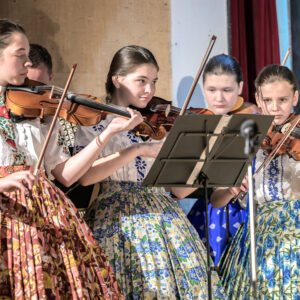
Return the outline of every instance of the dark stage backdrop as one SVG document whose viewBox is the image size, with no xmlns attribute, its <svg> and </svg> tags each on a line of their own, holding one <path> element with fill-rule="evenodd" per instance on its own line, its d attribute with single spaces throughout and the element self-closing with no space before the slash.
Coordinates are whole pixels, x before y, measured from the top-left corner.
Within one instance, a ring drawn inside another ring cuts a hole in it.
<svg viewBox="0 0 300 300">
<path fill-rule="evenodd" d="M 255 103 L 254 91 L 254 81 L 257 75 L 262 68 L 268 64 L 280 64 L 280 57 L 279 40 L 277 19 L 276 4 L 276 0 L 230 0 L 230 25 L 231 47 L 231 53 L 239 62 L 242 68 L 244 79 L 244 87 L 242 95 L 246 101 Z"/>
<path fill-rule="evenodd" d="M 290 0 L 290 10 L 291 26 L 291 30 L 292 60 L 292 65 L 293 71 L 296 77 L 298 86 L 298 90 L 300 87 L 300 38 L 299 40 L 300 34 L 300 1 L 298 0 Z M 295 109 L 297 114 L 299 114 L 300 112 L 300 104 L 298 100 L 298 104 Z"/>
</svg>

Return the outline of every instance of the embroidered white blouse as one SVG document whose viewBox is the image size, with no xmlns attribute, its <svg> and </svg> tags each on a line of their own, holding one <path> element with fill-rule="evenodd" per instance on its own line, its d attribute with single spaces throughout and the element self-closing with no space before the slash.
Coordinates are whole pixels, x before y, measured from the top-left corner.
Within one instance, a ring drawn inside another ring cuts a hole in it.
<svg viewBox="0 0 300 300">
<path fill-rule="evenodd" d="M 148 158 L 139 156 L 112 174 L 107 180 L 116 181 L 123 181 L 142 182 L 144 178 L 149 170 L 154 160 L 153 158 Z M 78 126 L 77 131 L 75 137 L 75 146 L 74 150 L 76 154 L 78 152 L 82 149 L 94 138 L 99 135 L 114 117 L 113 115 L 108 115 L 106 119 L 101 121 L 97 125 L 93 126 Z M 120 150 L 138 143 L 143 143 L 143 140 L 132 131 L 124 131 L 114 135 L 110 140 L 102 152 L 99 157 L 108 155 L 119 151 Z M 149 139 L 147 142 L 151 142 Z"/>
<path fill-rule="evenodd" d="M 25 163 L 30 166 L 34 166 L 37 162 L 49 129 L 52 118 L 48 116 L 47 122 L 42 124 L 38 118 L 32 120 L 28 120 L 13 124 L 15 133 L 15 142 L 17 150 L 16 150 L 5 141 L 5 137 L 0 133 L 0 166 L 20 165 Z M 69 158 L 68 151 L 63 143 L 63 139 L 62 130 L 58 121 L 57 121 L 49 143 L 46 149 L 42 165 L 50 179 L 53 179 L 51 172 L 57 165 Z"/>
<path fill-rule="evenodd" d="M 300 161 L 297 161 L 285 154 L 286 155 L 281 155 L 273 159 L 269 165 L 261 170 L 256 176 L 254 180 L 254 192 L 255 198 L 259 204 L 263 204 L 265 202 L 275 201 L 296 200 L 300 200 Z M 260 148 L 256 156 L 255 169 L 258 169 L 263 162 L 266 158 L 266 156 Z"/>
</svg>

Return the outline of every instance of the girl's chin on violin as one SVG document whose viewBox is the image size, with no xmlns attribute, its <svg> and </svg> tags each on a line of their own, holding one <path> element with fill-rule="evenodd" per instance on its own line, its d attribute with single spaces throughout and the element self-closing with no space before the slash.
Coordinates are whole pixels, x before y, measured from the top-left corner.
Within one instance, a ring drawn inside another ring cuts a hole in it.
<svg viewBox="0 0 300 300">
<path fill-rule="evenodd" d="M 153 98 L 148 96 L 146 97 L 145 95 L 144 97 L 140 97 L 140 99 L 141 101 L 146 103 L 147 106 L 148 102 Z"/>
<path fill-rule="evenodd" d="M 152 98 L 153 97 L 140 97 L 139 96 L 138 101 L 136 101 L 133 103 L 131 104 L 134 106 L 141 109 L 146 108 L 146 107 Z"/>
<path fill-rule="evenodd" d="M 9 84 L 19 86 L 17 85 L 22 85 L 24 82 L 27 75 L 27 71 L 26 73 L 22 73 L 16 76 L 9 81 Z"/>
</svg>

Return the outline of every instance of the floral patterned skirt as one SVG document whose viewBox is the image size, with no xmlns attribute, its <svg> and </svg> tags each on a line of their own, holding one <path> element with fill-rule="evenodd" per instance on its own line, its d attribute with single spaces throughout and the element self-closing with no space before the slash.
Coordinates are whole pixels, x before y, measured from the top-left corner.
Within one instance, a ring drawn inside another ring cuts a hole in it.
<svg viewBox="0 0 300 300">
<path fill-rule="evenodd" d="M 257 274 L 258 295 L 259 299 L 279 299 L 300 300 L 300 200 L 294 201 L 279 201 L 269 202 L 258 207 L 256 222 Z M 241 246 L 244 226 L 241 226 L 230 246 L 220 262 L 220 273 L 224 288 L 230 299 L 253 299 L 253 291 L 251 283 L 251 267 L 249 225 L 245 240 L 243 253 L 240 259 Z"/>
<path fill-rule="evenodd" d="M 79 216 L 72 202 L 40 172 L 37 183 L 29 194 L 25 195 L 19 192 L 5 193 L 0 194 L 0 299 L 123 299 L 118 285 L 111 268 L 104 254 L 85 223 Z M 24 167 L 0 167 L 0 177 L 5 176 L 13 172 L 24 170 Z"/>
<path fill-rule="evenodd" d="M 136 183 L 130 182 L 106 182 L 101 184 L 100 196 L 92 204 L 85 216 L 89 225 L 93 229 L 95 237 L 99 242 L 109 259 L 119 282 L 127 299 L 207 299 L 206 251 L 199 237 L 179 205 L 166 194 L 163 190 L 155 188 L 146 188 Z M 224 298 L 217 274 L 213 271 L 213 299 Z"/>
</svg>

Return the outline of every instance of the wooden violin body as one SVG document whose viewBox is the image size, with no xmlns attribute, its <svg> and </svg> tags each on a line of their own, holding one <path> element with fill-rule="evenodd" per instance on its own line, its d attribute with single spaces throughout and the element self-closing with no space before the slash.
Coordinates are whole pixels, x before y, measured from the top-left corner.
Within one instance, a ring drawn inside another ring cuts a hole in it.
<svg viewBox="0 0 300 300">
<path fill-rule="evenodd" d="M 44 85 L 38 82 L 30 80 L 27 80 L 23 86 L 12 86 L 7 87 L 5 104 L 10 113 L 13 120 L 16 121 L 20 121 L 25 118 L 43 118 L 48 115 L 54 115 L 61 95 L 61 90 L 58 88 Z M 68 121 L 76 124 L 88 126 L 96 124 L 106 117 L 108 113 L 106 105 L 102 100 L 90 95 L 76 95 L 68 93 L 66 102 L 65 100 L 59 114 L 60 117 Z M 124 109 L 118 108 L 120 109 L 116 113 L 124 114 L 125 117 L 130 117 L 130 114 Z M 84 101 L 80 102 L 73 101 L 75 96 L 78 96 L 85 100 L 86 105 L 82 105 Z"/>
<path fill-rule="evenodd" d="M 42 119 L 46 116 L 52 116 L 55 114 L 61 95 L 61 89 L 56 87 L 44 85 L 38 82 L 27 79 L 24 85 L 20 86 L 9 86 L 6 92 L 5 103 L 13 121 L 18 122 L 23 120 L 26 118 L 38 118 Z M 105 119 L 108 114 L 112 114 L 129 119 L 131 116 L 126 108 L 110 104 L 106 104 L 99 98 L 89 95 L 68 93 L 59 112 L 59 116 L 67 121 L 80 125 L 87 126 L 97 125 L 101 120 Z M 156 139 L 161 139 L 160 133 L 145 120 L 135 128 L 136 133 L 143 136 L 150 136 Z"/>
<path fill-rule="evenodd" d="M 171 129 L 180 113 L 180 108 L 171 105 L 171 102 L 155 96 L 151 100 L 148 104 L 147 107 L 142 109 L 133 107 L 135 109 L 141 112 L 147 122 L 149 122 L 154 129 L 156 134 L 156 137 L 150 136 L 153 138 L 158 139 L 162 139 L 170 129 Z M 210 110 L 203 108 L 191 108 L 185 111 L 185 115 L 206 114 L 214 115 Z"/>
<path fill-rule="evenodd" d="M 171 102 L 163 99 L 159 97 L 153 97 L 148 104 L 146 108 L 141 109 L 133 107 L 135 109 L 139 110 L 144 117 L 146 121 L 150 123 L 156 134 L 156 139 L 163 138 L 167 132 L 171 129 L 180 113 L 181 109 L 177 107 L 171 105 Z M 234 108 L 229 114 L 259 114 L 260 112 L 259 108 L 254 104 L 244 102 L 240 96 L 238 101 Z M 184 114 L 187 115 L 203 114 L 206 115 L 215 115 L 211 110 L 203 108 L 195 108 L 191 107 L 186 110 Z M 145 135 L 151 136 L 147 132 Z"/>
<path fill-rule="evenodd" d="M 281 125 L 274 125 L 270 127 L 264 140 L 262 144 L 262 148 L 266 154 L 270 153 L 275 149 L 285 136 L 286 132 L 289 130 L 290 126 L 296 125 L 290 134 L 276 152 L 276 156 L 284 154 L 288 154 L 291 157 L 296 160 L 300 160 L 300 125 L 298 122 L 298 118 L 295 117 L 295 115 L 291 115 L 285 123 Z"/>
</svg>

